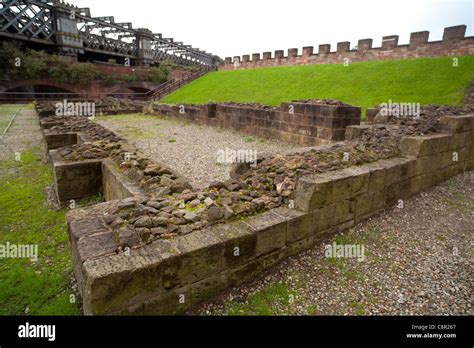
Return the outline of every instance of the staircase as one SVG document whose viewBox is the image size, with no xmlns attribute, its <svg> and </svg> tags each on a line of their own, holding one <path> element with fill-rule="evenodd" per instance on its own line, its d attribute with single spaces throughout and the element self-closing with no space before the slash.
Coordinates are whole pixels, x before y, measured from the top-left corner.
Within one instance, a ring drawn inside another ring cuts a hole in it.
<svg viewBox="0 0 474 348">
<path fill-rule="evenodd" d="M 155 89 L 151 91 L 146 93 L 146 99 L 155 101 L 160 99 L 176 90 L 182 86 L 189 83 L 194 80 L 206 74 L 210 70 L 199 70 L 201 71 L 192 72 L 185 75 L 179 79 L 173 79 L 166 82 L 162 84 Z"/>
</svg>

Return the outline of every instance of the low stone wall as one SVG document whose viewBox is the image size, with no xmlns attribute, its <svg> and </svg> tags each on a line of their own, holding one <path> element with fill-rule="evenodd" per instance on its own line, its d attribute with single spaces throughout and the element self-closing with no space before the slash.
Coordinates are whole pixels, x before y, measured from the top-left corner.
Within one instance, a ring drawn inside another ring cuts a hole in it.
<svg viewBox="0 0 474 348">
<path fill-rule="evenodd" d="M 86 99 L 78 101 L 77 102 L 82 104 L 87 103 L 94 104 L 95 114 L 98 115 L 115 115 L 119 114 L 142 113 L 148 106 L 149 102 L 136 100 L 107 98 L 104 97 L 99 99 Z M 68 103 L 73 103 L 77 101 L 60 100 L 54 101 L 36 101 L 36 109 L 40 118 L 44 118 L 54 116 L 58 113 L 56 107 L 57 103 L 63 104 Z M 42 127 L 49 128 L 62 123 L 57 121 L 48 122 L 46 121 Z M 64 108 L 66 112 L 68 108 Z"/>
<path fill-rule="evenodd" d="M 117 253 L 120 243 L 114 242 L 113 233 L 108 220 L 108 213 L 132 205 L 134 198 L 123 201 L 112 201 L 88 208 L 71 211 L 67 217 L 75 273 L 83 300 L 84 313 L 89 315 L 108 314 L 177 314 L 231 286 L 251 278 L 286 257 L 307 249 L 326 236 L 348 228 L 382 209 L 466 170 L 474 170 L 474 115 L 443 117 L 440 121 L 445 134 L 405 137 L 400 142 L 401 157 L 300 177 L 293 195 L 295 209 L 281 207 L 238 221 L 210 226 L 194 232 L 169 239 L 161 239 L 140 247 Z M 130 239 L 139 238 L 136 231 L 128 230 L 119 236 Z"/>
<path fill-rule="evenodd" d="M 297 48 L 290 48 L 286 56 L 283 50 L 275 51 L 272 58 L 272 52 L 264 52 L 262 56 L 258 53 L 247 55 L 225 58 L 224 62 L 220 65 L 219 70 L 234 70 L 265 67 L 292 65 L 321 64 L 339 64 L 355 62 L 378 60 L 394 60 L 425 57 L 450 56 L 461 56 L 474 54 L 474 37 L 465 37 L 466 25 L 444 28 L 443 40 L 429 42 L 429 31 L 424 31 L 411 33 L 409 44 L 399 45 L 399 35 L 383 36 L 382 47 L 372 47 L 373 39 L 362 39 L 358 41 L 357 47 L 351 49 L 350 42 L 346 41 L 337 43 L 336 51 L 331 51 L 331 44 L 319 44 L 319 51 L 315 55 L 313 46 L 303 47 L 300 56 Z"/>
<path fill-rule="evenodd" d="M 228 128 L 265 138 L 277 139 L 288 142 L 304 145 L 317 145 L 344 140 L 346 126 L 360 124 L 361 109 L 343 103 L 323 100 L 324 101 L 298 101 L 283 103 L 278 108 L 256 104 L 240 104 L 234 103 L 195 105 L 174 105 L 158 104 L 153 107 L 156 114 L 186 119 L 191 121 L 222 128 Z"/>
<path fill-rule="evenodd" d="M 131 197 L 143 195 L 146 193 L 140 187 L 126 178 L 119 170 L 116 164 L 110 159 L 106 159 L 102 161 L 102 188 L 104 199 L 107 201 L 116 200 L 120 200 Z"/>
<path fill-rule="evenodd" d="M 47 149 L 49 150 L 71 145 L 78 144 L 77 133 L 52 133 L 46 129 L 43 132 L 43 137 L 45 141 Z"/>
<path fill-rule="evenodd" d="M 57 198 L 60 203 L 65 203 L 73 199 L 78 199 L 95 195 L 100 191 L 102 184 L 102 179 L 101 160 L 85 160 L 77 162 L 65 163 L 59 156 L 57 150 L 50 150 L 49 153 L 52 169 L 54 186 Z"/>
</svg>

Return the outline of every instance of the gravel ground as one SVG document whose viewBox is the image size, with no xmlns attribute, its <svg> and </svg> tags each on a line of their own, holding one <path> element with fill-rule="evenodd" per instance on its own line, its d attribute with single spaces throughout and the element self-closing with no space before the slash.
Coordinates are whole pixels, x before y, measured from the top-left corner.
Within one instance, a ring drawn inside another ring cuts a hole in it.
<svg viewBox="0 0 474 348">
<path fill-rule="evenodd" d="M 14 107 L 2 108 L 0 105 L 0 111 L 3 120 L 5 117 L 7 109 L 9 114 L 13 109 L 17 110 L 23 108 L 16 117 L 11 126 L 5 135 L 0 141 L 0 160 L 14 159 L 15 152 L 21 152 L 29 148 L 38 146 L 41 142 L 42 138 L 38 120 L 34 110 L 28 105 L 15 105 Z M 8 116 L 8 122 L 9 122 L 14 113 L 14 111 Z M 3 132 L 4 127 L 0 131 L 0 137 Z"/>
<path fill-rule="evenodd" d="M 238 151 L 246 150 L 255 151 L 257 155 L 264 153 L 277 153 L 284 154 L 301 147 L 271 140 L 263 139 L 233 131 L 198 125 L 183 121 L 152 116 L 123 115 L 119 116 L 98 117 L 96 121 L 105 127 L 128 139 L 130 143 L 142 150 L 145 155 L 156 161 L 167 165 L 180 174 L 187 178 L 192 186 L 196 188 L 203 188 L 207 186 L 213 181 L 224 181 L 229 178 L 230 165 L 217 163 L 219 151 L 231 150 Z"/>
<path fill-rule="evenodd" d="M 474 171 L 453 178 L 437 187 L 405 201 L 403 208 L 394 207 L 358 225 L 350 230 L 321 242 L 310 250 L 286 260 L 268 271 L 257 280 L 229 290 L 219 297 L 194 309 L 190 314 L 235 314 L 235 308 L 247 308 L 241 314 L 258 314 L 248 309 L 252 299 L 276 284 L 284 284 L 294 297 L 292 301 L 269 301 L 272 314 L 324 315 L 472 315 L 472 282 L 473 278 L 472 249 L 472 240 L 474 229 Z M 357 244 L 365 246 L 365 261 L 359 262 L 354 258 L 325 258 L 324 246 L 335 242 L 339 244 Z"/>
</svg>

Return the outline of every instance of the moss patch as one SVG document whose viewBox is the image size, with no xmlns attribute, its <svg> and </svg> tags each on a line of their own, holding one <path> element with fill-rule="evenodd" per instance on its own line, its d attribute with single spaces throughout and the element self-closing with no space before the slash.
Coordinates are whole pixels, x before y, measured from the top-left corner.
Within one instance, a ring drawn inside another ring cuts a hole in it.
<svg viewBox="0 0 474 348">
<path fill-rule="evenodd" d="M 76 315 L 80 313 L 78 299 L 74 297 L 70 285 L 72 272 L 65 221 L 65 210 L 52 210 L 45 203 L 44 188 L 51 184 L 51 177 L 50 168 L 41 162 L 38 148 L 21 153 L 21 161 L 0 161 L 0 179 L 2 186 L 0 193 L 0 244 L 32 245 L 38 245 L 38 261 L 33 263 L 30 259 L 8 258 L 0 260 L 0 315 Z"/>
</svg>

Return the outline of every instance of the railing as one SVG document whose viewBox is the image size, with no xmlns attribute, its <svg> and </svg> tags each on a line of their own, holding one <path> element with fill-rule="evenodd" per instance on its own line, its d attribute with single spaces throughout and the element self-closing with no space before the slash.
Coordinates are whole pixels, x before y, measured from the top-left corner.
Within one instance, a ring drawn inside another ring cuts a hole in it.
<svg viewBox="0 0 474 348">
<path fill-rule="evenodd" d="M 36 100 L 72 100 L 101 99 L 105 97 L 111 97 L 121 99 L 130 98 L 128 99 L 143 100 L 158 100 L 182 86 L 206 74 L 211 69 L 206 69 L 187 74 L 179 79 L 172 79 L 160 85 L 155 89 L 144 93 L 103 93 L 95 94 L 92 96 L 87 93 L 48 92 L 0 92 L 0 102 L 4 101 L 11 102 L 24 102 Z"/>
<path fill-rule="evenodd" d="M 180 87 L 206 74 L 208 70 L 198 71 L 187 75 L 178 80 L 174 79 L 166 82 L 153 91 L 152 92 L 151 100 L 158 100 L 169 94 Z"/>
</svg>

